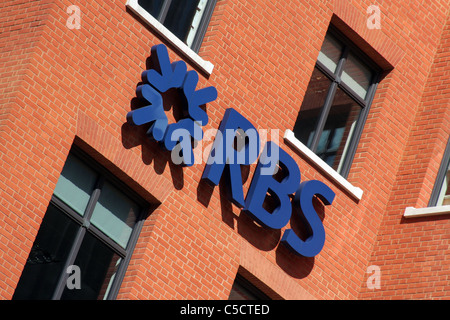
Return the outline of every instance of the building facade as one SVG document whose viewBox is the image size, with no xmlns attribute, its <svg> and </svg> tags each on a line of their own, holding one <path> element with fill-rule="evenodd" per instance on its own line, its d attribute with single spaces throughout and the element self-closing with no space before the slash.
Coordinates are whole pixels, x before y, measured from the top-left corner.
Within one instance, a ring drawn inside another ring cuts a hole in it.
<svg viewBox="0 0 450 320">
<path fill-rule="evenodd" d="M 450 299 L 450 145 L 450 2 L 446 0 L 418 1 L 366 0 L 292 1 L 241 1 L 219 0 L 183 1 L 122 0 L 106 1 L 2 0 L 0 16 L 0 298 L 5 299 L 288 299 Z"/>
</svg>

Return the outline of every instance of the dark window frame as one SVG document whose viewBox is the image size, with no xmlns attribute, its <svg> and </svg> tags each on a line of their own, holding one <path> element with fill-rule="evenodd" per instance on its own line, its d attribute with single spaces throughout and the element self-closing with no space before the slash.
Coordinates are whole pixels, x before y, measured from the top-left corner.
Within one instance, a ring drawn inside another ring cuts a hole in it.
<svg viewBox="0 0 450 320">
<path fill-rule="evenodd" d="M 53 194 L 49 206 L 53 206 L 60 210 L 60 212 L 76 223 L 78 228 L 75 238 L 72 242 L 70 252 L 66 260 L 51 299 L 56 300 L 60 300 L 65 288 L 67 280 L 70 275 L 66 271 L 69 265 L 73 265 L 77 256 L 85 235 L 88 233 L 100 241 L 109 248 L 122 259 L 116 272 L 115 276 L 105 300 L 112 300 L 116 299 L 140 233 L 146 218 L 150 210 L 150 204 L 143 200 L 132 190 L 110 172 L 88 156 L 83 151 L 74 145 L 69 154 L 77 158 L 93 170 L 94 170 L 98 177 L 83 216 L 79 214 L 63 201 Z M 138 214 L 129 239 L 125 249 L 92 224 L 90 222 L 95 206 L 101 194 L 101 189 L 106 181 L 113 185 L 117 188 L 138 205 L 140 210 Z"/>
<path fill-rule="evenodd" d="M 322 107 L 319 119 L 317 123 L 311 145 L 309 149 L 315 153 L 319 144 L 320 138 L 323 131 L 338 88 L 352 98 L 362 109 L 355 126 L 354 133 L 350 139 L 347 152 L 339 174 L 347 179 L 352 164 L 361 135 L 369 113 L 370 107 L 373 101 L 378 84 L 380 81 L 383 70 L 377 65 L 364 53 L 339 31 L 331 25 L 327 32 L 340 42 L 343 46 L 340 58 L 335 70 L 333 74 L 322 62 L 317 59 L 315 67 L 327 77 L 331 81 L 324 104 Z M 346 62 L 350 52 L 370 68 L 373 74 L 365 99 L 363 99 L 346 84 L 342 81 L 341 76 Z"/>
<path fill-rule="evenodd" d="M 428 207 L 431 207 L 438 206 L 437 202 L 441 191 L 443 187 L 444 182 L 450 162 L 450 137 L 447 141 L 447 143 L 438 173 L 435 182 L 430 198 L 428 205 Z"/>
<path fill-rule="evenodd" d="M 198 53 L 202 44 L 205 35 L 210 21 L 215 7 L 218 0 L 208 0 L 205 9 L 205 11 L 201 19 L 196 33 L 192 44 L 190 47 L 194 52 Z M 158 17 L 153 17 L 164 26 L 164 21 L 166 17 L 171 4 L 173 0 L 163 0 L 162 7 Z M 184 43 L 184 39 L 180 39 L 183 43 Z M 142 6 L 140 7 L 145 10 Z M 138 4 L 140 6 L 139 1 Z"/>
</svg>

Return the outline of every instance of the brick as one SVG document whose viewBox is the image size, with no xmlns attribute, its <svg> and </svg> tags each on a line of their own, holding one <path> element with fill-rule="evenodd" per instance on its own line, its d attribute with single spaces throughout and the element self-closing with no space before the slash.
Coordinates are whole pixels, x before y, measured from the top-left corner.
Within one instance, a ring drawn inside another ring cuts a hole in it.
<svg viewBox="0 0 450 320">
<path fill-rule="evenodd" d="M 279 243 L 281 232 L 263 230 L 227 200 L 221 187 L 203 187 L 199 184 L 204 165 L 182 168 L 168 164 L 170 155 L 143 137 L 144 130 L 126 127 L 124 123 L 152 45 L 163 42 L 152 29 L 145 26 L 126 11 L 123 1 L 110 1 L 101 5 L 84 0 L 78 1 L 82 14 L 82 29 L 69 31 L 65 25 L 67 1 L 17 0 L 0 3 L 0 27 L 2 31 L 0 50 L 0 196 L 2 202 L 0 224 L 0 298 L 11 299 L 71 145 L 76 143 L 151 203 L 162 202 L 145 223 L 120 290 L 119 299 L 227 299 L 236 273 L 244 265 L 261 285 L 270 286 L 281 297 L 312 297 L 320 299 L 449 299 L 448 287 L 449 265 L 449 221 L 447 217 L 403 221 L 402 215 L 406 206 L 426 206 L 441 162 L 450 125 L 450 84 L 448 75 L 450 38 L 448 0 L 433 0 L 422 3 L 387 1 L 382 2 L 382 29 L 370 30 L 366 27 L 367 1 L 298 1 L 287 6 L 281 1 L 218 1 L 199 55 L 212 62 L 216 68 L 210 77 L 200 74 L 200 87 L 216 85 L 220 98 L 206 106 L 211 121 L 206 128 L 217 128 L 226 108 L 232 107 L 241 112 L 259 129 L 292 129 L 328 26 L 331 22 L 388 72 L 379 85 L 359 144 L 348 180 L 364 190 L 363 198 L 357 203 L 313 165 L 279 140 L 279 144 L 295 159 L 302 171 L 302 179 L 326 181 L 336 192 L 336 200 L 326 209 L 323 222 L 327 233 L 327 242 L 319 257 L 310 260 L 290 254 Z M 381 290 L 368 290 L 366 268 L 371 265 L 380 265 L 382 276 Z M 185 59 L 181 52 L 168 45 L 171 60 Z M 254 170 L 253 165 L 245 187 L 247 192 Z M 186 60 L 190 70 L 195 67 Z"/>
</svg>

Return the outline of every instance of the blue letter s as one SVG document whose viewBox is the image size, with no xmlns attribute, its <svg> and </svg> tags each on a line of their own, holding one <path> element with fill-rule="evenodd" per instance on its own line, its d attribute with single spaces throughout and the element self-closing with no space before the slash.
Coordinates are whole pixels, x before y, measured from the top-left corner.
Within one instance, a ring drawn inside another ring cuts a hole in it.
<svg viewBox="0 0 450 320">
<path fill-rule="evenodd" d="M 302 217 L 312 234 L 306 241 L 301 240 L 294 232 L 292 229 L 287 229 L 284 233 L 281 241 L 289 248 L 300 255 L 307 257 L 313 257 L 321 251 L 325 242 L 325 231 L 322 223 L 313 205 L 313 196 L 316 195 L 323 201 L 325 205 L 329 205 L 334 201 L 335 194 L 328 186 L 321 182 L 316 180 L 312 180 L 301 183 L 299 188 L 296 193 L 294 199 L 294 205 L 299 205 L 304 217 Z"/>
</svg>

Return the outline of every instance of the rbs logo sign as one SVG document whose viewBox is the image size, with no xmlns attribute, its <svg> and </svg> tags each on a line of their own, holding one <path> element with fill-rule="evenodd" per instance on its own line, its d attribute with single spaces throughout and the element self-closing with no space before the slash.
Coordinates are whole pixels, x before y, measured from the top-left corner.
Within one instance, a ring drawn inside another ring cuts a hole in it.
<svg viewBox="0 0 450 320">
<path fill-rule="evenodd" d="M 251 164 L 253 161 L 250 150 L 251 145 L 259 145 L 259 137 L 256 130 L 248 120 L 232 108 L 226 110 L 224 117 L 219 128 L 221 134 L 217 135 L 211 150 L 210 158 L 219 153 L 225 156 L 222 158 L 207 162 L 202 178 L 217 186 L 223 174 L 227 173 L 231 190 L 231 202 L 240 207 L 255 220 L 263 226 L 274 229 L 280 229 L 287 225 L 291 217 L 292 209 L 290 195 L 295 193 L 294 204 L 299 207 L 303 213 L 302 219 L 310 228 L 312 235 L 305 241 L 301 240 L 291 229 L 287 229 L 284 233 L 281 241 L 296 253 L 308 257 L 316 256 L 322 249 L 325 241 L 325 231 L 322 223 L 313 206 L 313 195 L 319 196 L 326 206 L 332 203 L 335 195 L 331 189 L 320 181 L 308 181 L 300 183 L 301 173 L 294 159 L 272 141 L 267 142 L 264 149 L 259 158 L 256 169 L 245 200 L 244 199 L 241 172 L 241 164 Z M 238 133 L 240 129 L 246 132 L 256 132 L 256 134 L 247 134 L 246 137 L 252 137 L 255 141 L 249 141 L 238 151 L 233 148 L 235 137 L 228 132 Z M 278 205 L 271 214 L 263 206 L 267 193 L 275 195 L 278 200 Z M 274 175 L 280 167 L 285 178 L 280 181 L 276 180 Z M 250 155 L 242 158 L 249 160 L 244 163 L 232 160 L 238 160 L 241 154 Z M 270 159 L 274 153 L 278 153 L 278 159 Z M 228 150 L 235 150 L 230 157 Z"/>
<path fill-rule="evenodd" d="M 333 202 L 335 194 L 328 186 L 317 180 L 305 181 L 301 182 L 301 172 L 294 159 L 274 142 L 268 141 L 260 154 L 260 137 L 255 127 L 243 116 L 232 108 L 226 110 L 213 144 L 202 177 L 207 183 L 217 186 L 224 173 L 228 180 L 231 201 L 264 227 L 275 229 L 281 229 L 287 225 L 292 215 L 292 205 L 300 207 L 301 218 L 310 231 L 310 236 L 304 241 L 298 237 L 292 229 L 286 229 L 281 240 L 293 252 L 306 257 L 313 257 L 321 251 L 325 242 L 325 232 L 322 222 L 313 206 L 313 196 L 319 197 L 326 206 Z M 166 149 L 171 150 L 180 145 L 183 154 L 192 155 L 191 139 L 200 140 L 204 137 L 200 126 L 205 126 L 209 118 L 199 106 L 217 99 L 217 92 L 213 86 L 196 91 L 198 76 L 195 71 L 186 72 L 186 64 L 181 61 L 170 64 L 166 47 L 162 45 L 152 47 L 152 55 L 159 70 L 149 70 L 144 72 L 142 77 L 145 83 L 137 88 L 137 96 L 146 100 L 149 105 L 127 113 L 127 121 L 135 125 L 151 124 L 147 133 L 149 137 L 161 142 Z M 169 125 L 163 107 L 161 93 L 176 87 L 183 96 L 184 107 L 186 117 L 174 124 Z M 256 169 L 247 194 L 244 199 L 241 171 L 241 165 L 249 165 L 257 161 Z M 268 193 L 278 199 L 276 207 L 272 212 L 268 212 L 263 205 Z M 276 179 L 275 175 L 280 168 L 284 179 Z M 236 148 L 236 141 L 246 141 Z M 292 204 L 289 196 L 294 195 Z M 186 164 L 192 166 L 192 162 Z"/>
</svg>

